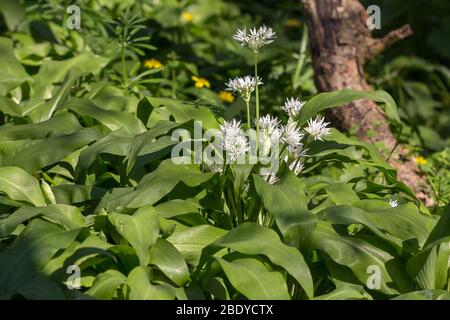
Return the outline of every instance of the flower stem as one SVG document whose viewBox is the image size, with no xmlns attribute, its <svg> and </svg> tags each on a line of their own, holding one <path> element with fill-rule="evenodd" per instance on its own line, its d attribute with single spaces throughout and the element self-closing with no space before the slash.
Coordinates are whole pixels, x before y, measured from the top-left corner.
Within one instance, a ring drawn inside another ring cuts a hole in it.
<svg viewBox="0 0 450 320">
<path fill-rule="evenodd" d="M 251 127 L 251 120 L 249 100 L 245 100 L 246 104 L 247 112 L 247 121 L 248 129 L 252 128 Z"/>
<path fill-rule="evenodd" d="M 128 87 L 128 81 L 126 65 L 125 60 L 125 49 L 124 44 L 122 44 L 121 51 L 121 56 L 122 74 L 123 80 L 125 87 Z"/>
<path fill-rule="evenodd" d="M 298 84 L 298 80 L 302 69 L 304 64 L 306 54 L 308 37 L 307 31 L 307 27 L 305 26 L 304 25 L 303 30 L 302 36 L 298 57 L 298 62 L 292 79 L 292 83 L 293 89 L 295 89 L 299 86 Z"/>
<path fill-rule="evenodd" d="M 256 85 L 255 89 L 256 101 L 256 149 L 258 152 L 259 146 L 259 99 L 258 80 L 258 67 L 257 69 L 258 61 L 258 53 L 255 53 L 254 55 L 255 67 L 255 79 Z"/>
</svg>

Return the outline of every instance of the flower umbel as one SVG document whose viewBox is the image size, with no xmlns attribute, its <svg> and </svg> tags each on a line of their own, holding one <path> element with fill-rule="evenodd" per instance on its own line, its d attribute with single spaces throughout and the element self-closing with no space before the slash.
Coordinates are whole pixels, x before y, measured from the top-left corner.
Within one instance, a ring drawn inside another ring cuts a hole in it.
<svg viewBox="0 0 450 320">
<path fill-rule="evenodd" d="M 219 96 L 220 99 L 225 102 L 232 103 L 235 101 L 235 97 L 229 92 L 225 91 L 220 91 Z"/>
<path fill-rule="evenodd" d="M 223 125 L 219 126 L 222 134 L 222 146 L 223 150 L 227 152 L 227 160 L 232 163 L 236 161 L 239 157 L 243 155 L 250 150 L 249 144 L 247 139 L 241 130 L 241 126 L 240 121 L 233 120 L 229 122 L 225 121 Z"/>
<path fill-rule="evenodd" d="M 303 148 L 303 144 L 301 141 L 304 136 L 297 127 L 297 123 L 295 122 L 289 122 L 284 128 L 284 130 L 282 140 L 287 146 L 288 151 L 291 153 L 297 153 L 299 149 Z"/>
<path fill-rule="evenodd" d="M 195 76 L 192 76 L 191 78 L 195 83 L 195 87 L 198 88 L 206 87 L 209 88 L 211 87 L 209 81 L 207 79 Z"/>
<path fill-rule="evenodd" d="M 158 60 L 153 58 L 149 59 L 144 61 L 144 65 L 146 68 L 153 69 L 159 68 L 163 67 L 162 63 Z"/>
<path fill-rule="evenodd" d="M 294 118 L 298 115 L 300 110 L 303 106 L 305 103 L 305 101 L 301 101 L 296 98 L 292 97 L 291 98 L 287 98 L 285 103 L 284 104 L 281 108 L 290 118 Z"/>
<path fill-rule="evenodd" d="M 231 91 L 240 95 L 245 101 L 249 101 L 251 96 L 251 93 L 255 90 L 256 84 L 261 85 L 262 83 L 261 79 L 258 77 L 257 82 L 254 77 L 250 76 L 246 76 L 242 78 L 241 77 L 237 77 L 233 79 L 229 79 L 229 80 L 226 84 L 227 88 L 226 91 Z"/>
<path fill-rule="evenodd" d="M 265 130 L 266 133 L 270 135 L 276 130 L 278 130 L 280 126 L 280 122 L 277 117 L 272 116 L 272 115 L 269 114 L 265 116 L 259 118 L 259 125 L 262 130 Z"/>
<path fill-rule="evenodd" d="M 315 140 L 319 140 L 323 141 L 323 137 L 330 134 L 331 133 L 331 129 L 326 126 L 330 123 L 324 122 L 324 117 L 316 116 L 317 117 L 313 120 L 314 119 L 309 119 L 307 123 L 308 125 L 309 126 L 305 128 L 305 131 L 309 133 L 314 139 Z"/>
<path fill-rule="evenodd" d="M 269 27 L 263 25 L 257 29 L 255 27 L 247 32 L 247 27 L 242 30 L 238 29 L 236 33 L 233 37 L 236 40 L 240 42 L 242 46 L 247 45 L 255 54 L 259 52 L 260 48 L 267 44 L 271 43 L 276 37 L 276 33 Z"/>
</svg>

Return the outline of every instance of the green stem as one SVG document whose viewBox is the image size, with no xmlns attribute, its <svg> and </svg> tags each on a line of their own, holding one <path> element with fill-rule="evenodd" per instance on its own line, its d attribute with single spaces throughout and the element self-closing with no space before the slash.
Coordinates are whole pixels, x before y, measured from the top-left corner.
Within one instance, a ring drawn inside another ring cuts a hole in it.
<svg viewBox="0 0 450 320">
<path fill-rule="evenodd" d="M 293 89 L 297 88 L 298 79 L 300 75 L 305 60 L 307 45 L 308 36 L 307 33 L 307 28 L 308 27 L 304 26 L 302 36 L 299 52 L 298 62 L 292 79 L 292 83 Z"/>
<path fill-rule="evenodd" d="M 245 100 L 246 104 L 247 112 L 247 121 L 248 129 L 252 128 L 251 127 L 251 120 L 250 109 L 249 100 Z"/>
<path fill-rule="evenodd" d="M 259 99 L 258 80 L 258 67 L 257 69 L 258 61 L 258 53 L 256 53 L 254 54 L 255 60 L 255 80 L 256 88 L 255 86 L 256 102 L 256 149 L 258 153 L 259 145 Z"/>
<path fill-rule="evenodd" d="M 125 87 L 126 86 L 127 86 L 128 79 L 127 78 L 127 74 L 125 60 L 125 49 L 123 44 L 122 43 L 121 52 L 121 58 L 122 70 L 122 74 Z"/>
</svg>

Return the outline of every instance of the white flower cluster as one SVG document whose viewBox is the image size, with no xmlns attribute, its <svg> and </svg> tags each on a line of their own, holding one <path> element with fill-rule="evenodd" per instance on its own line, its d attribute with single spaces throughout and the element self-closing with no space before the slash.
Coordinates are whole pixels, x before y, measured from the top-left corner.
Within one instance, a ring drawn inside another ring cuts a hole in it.
<svg viewBox="0 0 450 320">
<path fill-rule="evenodd" d="M 317 115 L 315 119 L 309 119 L 307 123 L 308 125 L 309 126 L 305 128 L 305 131 L 309 133 L 314 139 L 315 140 L 319 140 L 323 141 L 323 137 L 330 134 L 331 133 L 331 129 L 327 127 L 329 123 L 328 122 L 324 122 L 324 118 Z"/>
<path fill-rule="evenodd" d="M 222 134 L 222 147 L 225 152 L 226 150 L 227 161 L 232 163 L 238 161 L 236 160 L 250 150 L 249 144 L 247 138 L 243 133 L 241 129 L 241 125 L 240 121 L 233 120 L 229 122 L 225 121 L 223 125 L 219 126 Z"/>
<path fill-rule="evenodd" d="M 295 122 L 289 122 L 284 128 L 283 136 L 282 140 L 286 145 L 290 153 L 297 153 L 297 151 L 303 147 L 303 143 L 300 141 L 303 139 L 304 135 L 297 127 L 297 123 Z"/>
<path fill-rule="evenodd" d="M 261 80 L 261 78 L 255 79 L 255 77 L 250 76 L 247 76 L 243 77 L 237 77 L 233 79 L 229 79 L 229 80 L 226 84 L 227 88 L 225 89 L 234 93 L 238 93 L 245 101 L 249 101 L 251 96 L 251 93 L 255 90 L 256 86 L 256 85 L 260 85 L 263 84 Z"/>
<path fill-rule="evenodd" d="M 267 115 L 259 118 L 260 136 L 260 145 L 259 143 L 260 150 L 260 154 L 264 156 L 268 156 L 275 145 L 278 146 L 282 136 L 282 130 L 281 121 L 271 115 Z M 255 124 L 256 126 L 256 119 Z"/>
<path fill-rule="evenodd" d="M 285 112 L 290 118 L 296 118 L 299 114 L 300 110 L 303 106 L 305 103 L 305 101 L 301 101 L 296 98 L 292 97 L 291 98 L 287 98 L 285 103 L 281 108 L 281 110 Z"/>
<path fill-rule="evenodd" d="M 259 123 L 263 134 L 260 138 L 260 143 L 261 151 L 265 156 L 272 146 L 273 149 L 275 143 L 277 144 L 282 143 L 286 146 L 288 153 L 284 158 L 284 160 L 287 164 L 289 169 L 298 175 L 304 167 L 303 162 L 307 150 L 304 150 L 302 140 L 304 135 L 298 127 L 296 122 L 290 121 L 284 126 L 280 125 L 281 122 L 275 117 L 268 115 L 259 118 Z M 272 184 L 275 184 L 278 180 L 275 174 L 272 174 L 267 181 Z"/>
<path fill-rule="evenodd" d="M 240 42 L 242 46 L 246 45 L 256 54 L 259 52 L 260 48 L 267 44 L 271 43 L 276 37 L 276 33 L 269 27 L 264 25 L 257 29 L 255 27 L 247 32 L 247 29 L 240 30 L 238 29 L 236 33 L 233 37 L 236 40 Z"/>
<path fill-rule="evenodd" d="M 268 115 L 260 117 L 259 121 L 259 125 L 260 129 L 265 131 L 267 134 L 271 135 L 275 132 L 279 130 L 281 121 L 269 114 Z"/>
</svg>

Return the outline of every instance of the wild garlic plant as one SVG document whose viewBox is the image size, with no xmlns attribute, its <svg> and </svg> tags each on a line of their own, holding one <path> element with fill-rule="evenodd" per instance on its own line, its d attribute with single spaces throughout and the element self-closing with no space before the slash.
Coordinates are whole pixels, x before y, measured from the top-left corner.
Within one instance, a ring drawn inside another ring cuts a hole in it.
<svg viewBox="0 0 450 320">
<path fill-rule="evenodd" d="M 233 38 L 241 43 L 241 46 L 247 46 L 253 51 L 254 57 L 254 73 L 255 89 L 256 115 L 256 119 L 259 119 L 259 114 L 260 110 L 259 105 L 258 74 L 258 53 L 262 47 L 273 42 L 276 37 L 276 33 L 269 27 L 264 25 L 257 29 L 255 27 L 247 32 L 246 26 L 243 30 L 238 29 L 236 33 Z M 257 150 L 259 145 L 259 124 L 257 121 L 256 126 L 256 134 L 257 138 L 256 140 L 257 146 L 256 144 Z"/>
<path fill-rule="evenodd" d="M 216 163 L 206 158 L 204 167 L 209 171 L 220 172 L 224 206 L 228 212 L 229 226 L 235 226 L 245 221 L 253 221 L 268 226 L 273 223 L 273 219 L 265 214 L 260 203 L 253 203 L 250 194 L 246 199 L 242 199 L 243 195 L 251 186 L 249 175 L 253 172 L 264 179 L 266 183 L 273 185 L 278 183 L 287 169 L 297 176 L 303 171 L 308 154 L 307 144 L 316 140 L 322 141 L 331 131 L 323 117 L 317 116 L 308 120 L 306 126 L 302 128 L 299 122 L 301 111 L 306 102 L 294 97 L 286 98 L 285 103 L 279 108 L 285 115 L 285 120 L 279 119 L 275 116 L 270 114 L 260 116 L 258 88 L 263 85 L 263 81 L 258 75 L 258 54 L 264 45 L 271 43 L 275 38 L 275 34 L 270 27 L 263 26 L 258 28 L 238 30 L 233 38 L 252 50 L 255 58 L 255 75 L 239 76 L 226 82 L 226 90 L 242 98 L 246 104 L 246 124 L 242 124 L 240 120 L 225 121 L 220 127 L 221 142 L 219 148 L 222 152 L 222 163 Z M 250 103 L 253 93 L 255 93 L 255 113 L 253 118 L 250 108 Z M 240 189 L 236 187 L 240 178 L 244 181 Z M 244 171 L 248 173 L 242 177 Z"/>
</svg>

